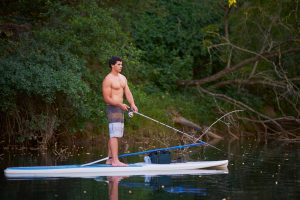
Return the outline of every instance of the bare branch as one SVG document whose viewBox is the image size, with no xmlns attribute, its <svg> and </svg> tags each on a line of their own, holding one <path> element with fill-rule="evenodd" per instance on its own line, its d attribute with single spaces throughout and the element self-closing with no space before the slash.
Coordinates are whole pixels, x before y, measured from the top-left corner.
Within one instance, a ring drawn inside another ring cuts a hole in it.
<svg viewBox="0 0 300 200">
<path fill-rule="evenodd" d="M 213 93 L 200 87 L 197 87 L 198 91 L 201 92 L 208 94 L 215 97 L 226 101 L 232 104 L 237 107 L 241 108 L 242 109 L 246 109 L 254 113 L 260 118 L 271 121 L 280 131 L 285 132 L 286 132 L 279 123 L 278 123 L 270 117 L 266 115 L 255 110 L 249 106 L 244 103 L 232 98 L 227 96 L 223 94 L 221 94 Z"/>
<path fill-rule="evenodd" d="M 211 76 L 198 80 L 186 80 L 178 81 L 178 85 L 195 86 L 199 86 L 210 82 L 215 81 L 225 76 L 230 73 L 234 72 L 246 66 L 247 65 L 262 59 L 276 57 L 274 56 L 278 56 L 278 52 L 266 52 L 262 54 L 258 56 L 258 55 L 244 60 L 233 66 L 229 68 L 226 68 Z M 281 52 L 284 54 L 286 54 L 292 52 L 300 52 L 300 48 L 292 48 Z"/>
<path fill-rule="evenodd" d="M 247 80 L 239 79 L 236 79 L 232 80 L 228 80 L 216 83 L 216 84 L 210 86 L 209 88 L 218 88 L 223 87 L 227 85 L 262 85 L 268 87 L 274 87 L 282 89 L 286 89 L 286 85 L 284 83 L 275 81 L 263 80 Z"/>
</svg>

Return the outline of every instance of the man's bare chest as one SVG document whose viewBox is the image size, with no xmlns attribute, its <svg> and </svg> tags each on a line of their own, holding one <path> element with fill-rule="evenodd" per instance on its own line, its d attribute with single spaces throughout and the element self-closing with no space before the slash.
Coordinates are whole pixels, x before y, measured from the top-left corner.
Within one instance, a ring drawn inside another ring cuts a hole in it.
<svg viewBox="0 0 300 200">
<path fill-rule="evenodd" d="M 125 81 L 123 81 L 123 80 L 119 78 L 116 78 L 112 80 L 111 86 L 113 90 L 118 90 L 126 88 L 125 87 Z"/>
</svg>

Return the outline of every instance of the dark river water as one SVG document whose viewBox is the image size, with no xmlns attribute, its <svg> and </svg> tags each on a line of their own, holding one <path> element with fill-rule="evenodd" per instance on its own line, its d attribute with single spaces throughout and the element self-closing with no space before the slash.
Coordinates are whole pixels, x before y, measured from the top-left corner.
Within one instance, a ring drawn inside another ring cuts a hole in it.
<svg viewBox="0 0 300 200">
<path fill-rule="evenodd" d="M 174 175 L 112 177 L 102 176 L 90 178 L 64 178 L 11 180 L 6 178 L 3 172 L 6 167 L 17 166 L 51 165 L 70 164 L 80 164 L 96 160 L 106 155 L 101 155 L 102 148 L 97 148 L 92 151 L 83 148 L 64 159 L 52 153 L 42 153 L 34 151 L 19 151 L 12 153 L 5 151 L 1 153 L 0 160 L 1 164 L 0 185 L 0 200 L 27 199 L 62 199 L 66 200 L 83 199 L 90 199 L 94 200 L 105 199 L 109 199 L 113 200 L 120 199 L 151 199 L 155 200 L 196 199 L 238 200 L 261 199 L 300 199 L 300 143 L 269 142 L 268 144 L 256 141 L 244 140 L 236 140 L 231 142 L 221 142 L 215 145 L 223 151 L 221 152 L 209 147 L 195 147 L 188 150 L 188 160 L 229 160 L 228 170 L 219 172 L 203 170 L 204 173 L 184 175 L 180 174 Z M 133 157 L 128 157 L 124 162 L 140 162 L 144 158 L 137 156 Z"/>
</svg>

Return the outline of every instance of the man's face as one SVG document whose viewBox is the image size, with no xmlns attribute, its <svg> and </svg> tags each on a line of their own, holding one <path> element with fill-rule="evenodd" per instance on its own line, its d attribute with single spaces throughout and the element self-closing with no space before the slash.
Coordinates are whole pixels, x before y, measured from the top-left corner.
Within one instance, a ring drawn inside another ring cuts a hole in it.
<svg viewBox="0 0 300 200">
<path fill-rule="evenodd" d="M 123 68 L 122 63 L 121 61 L 117 61 L 116 64 L 112 65 L 112 68 L 118 72 L 120 73 L 122 70 L 122 66 Z"/>
</svg>

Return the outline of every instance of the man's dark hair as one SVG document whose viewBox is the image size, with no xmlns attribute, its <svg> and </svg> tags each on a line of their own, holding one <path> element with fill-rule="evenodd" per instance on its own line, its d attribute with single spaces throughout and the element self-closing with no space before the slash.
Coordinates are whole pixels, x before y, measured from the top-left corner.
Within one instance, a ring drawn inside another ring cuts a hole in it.
<svg viewBox="0 0 300 200">
<path fill-rule="evenodd" d="M 111 68 L 112 65 L 116 64 L 117 60 L 118 61 L 122 62 L 122 59 L 116 56 L 112 56 L 109 60 L 109 67 Z"/>
</svg>

